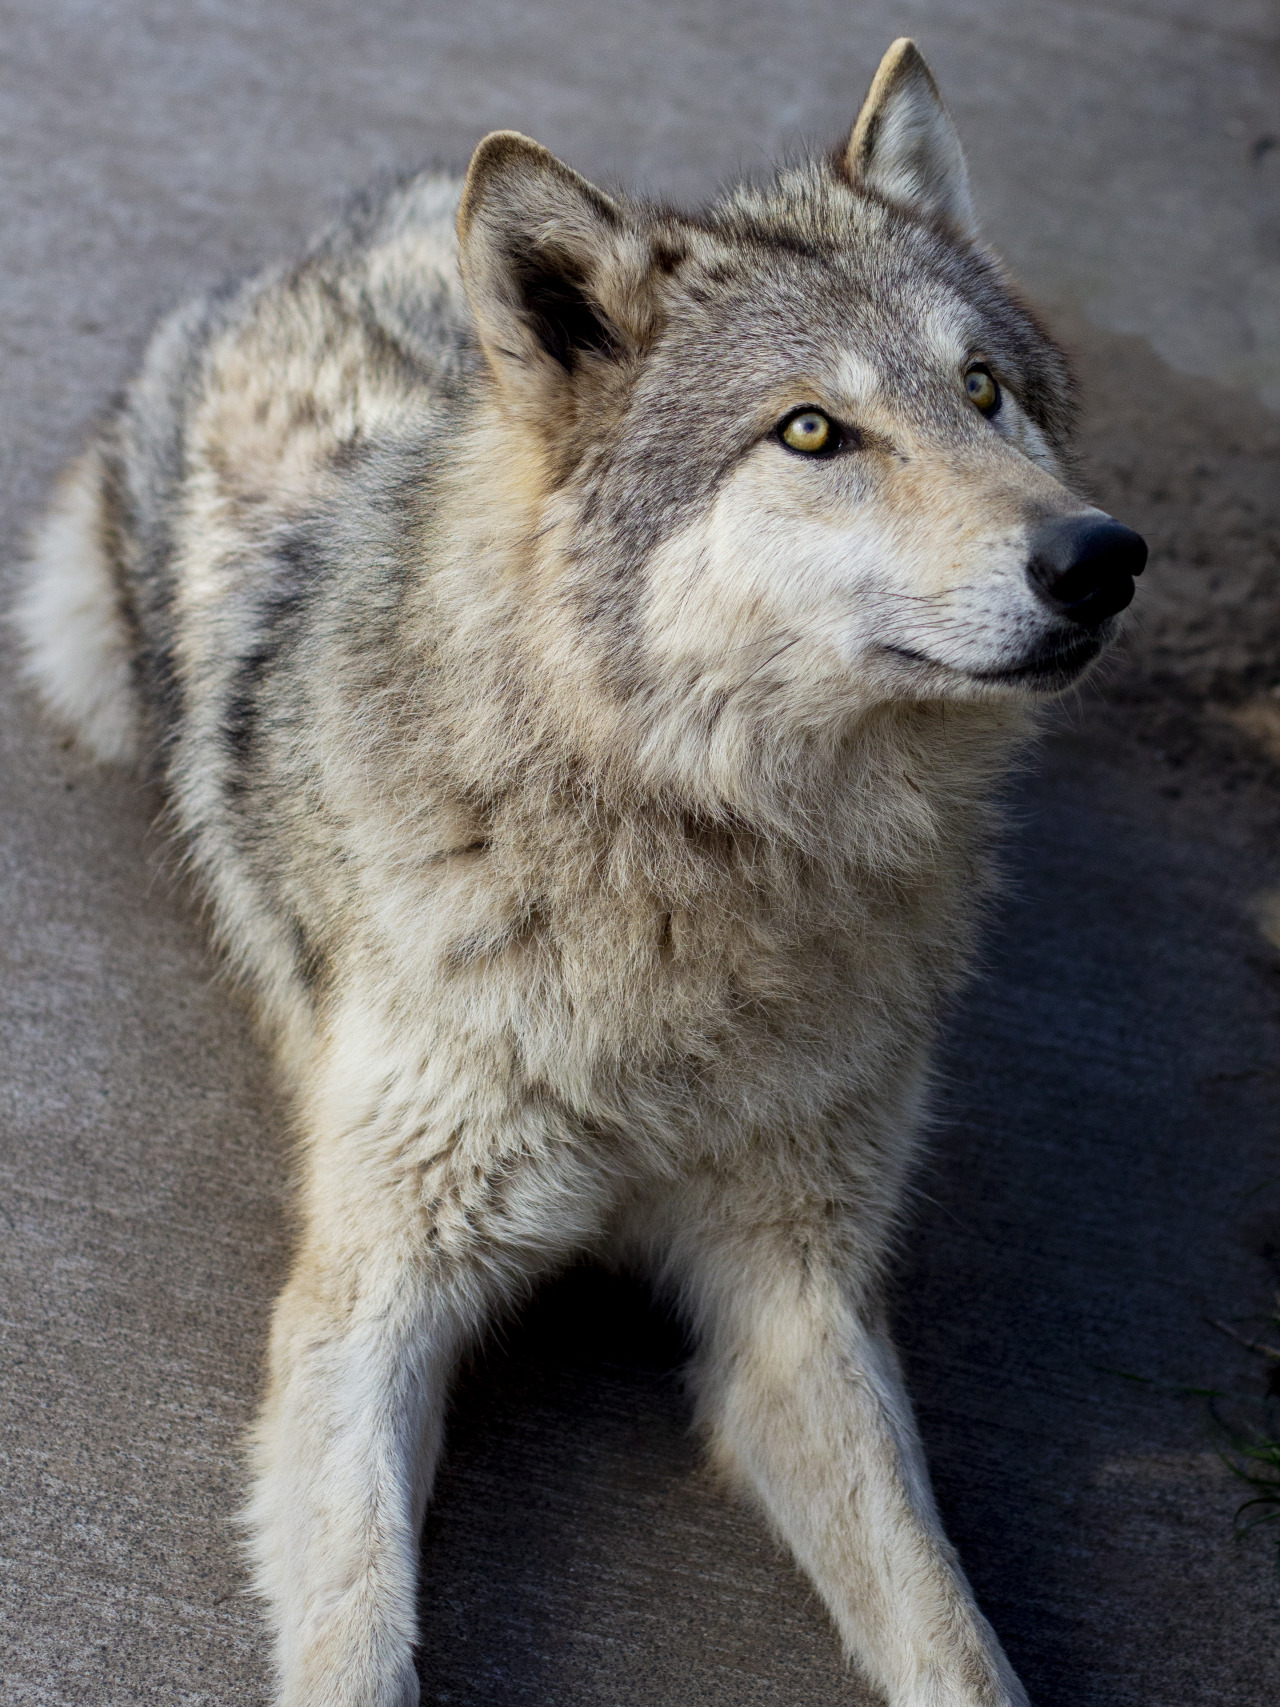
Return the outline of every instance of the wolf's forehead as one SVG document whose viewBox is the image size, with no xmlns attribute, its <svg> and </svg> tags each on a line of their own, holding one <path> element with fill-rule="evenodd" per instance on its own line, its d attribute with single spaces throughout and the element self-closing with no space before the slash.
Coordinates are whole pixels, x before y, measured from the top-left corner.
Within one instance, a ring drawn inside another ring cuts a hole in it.
<svg viewBox="0 0 1280 1707">
<path fill-rule="evenodd" d="M 782 369 L 805 371 L 833 386 L 853 403 L 869 401 L 876 392 L 909 390 L 963 361 L 983 339 L 984 316 L 970 295 L 907 244 L 861 243 L 853 233 L 847 245 L 831 244 L 805 254 L 761 253 L 740 259 L 727 290 L 711 287 L 698 296 L 708 311 L 708 321 L 695 314 L 697 335 L 714 326 L 711 338 L 694 337 L 703 355 L 742 368 L 754 361 L 757 373 L 779 376 Z"/>
<path fill-rule="evenodd" d="M 870 404 L 879 395 L 900 393 L 909 378 L 907 389 L 914 390 L 931 375 L 948 374 L 973 352 L 978 334 L 974 313 L 960 299 L 940 291 L 917 296 L 904 313 L 865 312 L 851 315 L 835 336 L 828 366 L 830 382 L 840 395 L 855 404 Z"/>
</svg>

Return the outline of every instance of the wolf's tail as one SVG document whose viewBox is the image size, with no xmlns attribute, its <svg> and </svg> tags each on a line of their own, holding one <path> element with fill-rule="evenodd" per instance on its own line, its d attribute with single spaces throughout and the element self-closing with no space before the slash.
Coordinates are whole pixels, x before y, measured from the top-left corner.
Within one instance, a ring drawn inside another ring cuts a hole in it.
<svg viewBox="0 0 1280 1707">
<path fill-rule="evenodd" d="M 23 673 L 37 688 L 49 710 L 101 761 L 129 764 L 138 758 L 141 735 L 141 707 L 133 663 L 134 647 L 108 533 L 112 525 L 102 450 L 94 445 L 69 468 L 59 484 L 48 513 L 33 536 L 23 586 L 12 615 L 23 647 Z"/>
</svg>

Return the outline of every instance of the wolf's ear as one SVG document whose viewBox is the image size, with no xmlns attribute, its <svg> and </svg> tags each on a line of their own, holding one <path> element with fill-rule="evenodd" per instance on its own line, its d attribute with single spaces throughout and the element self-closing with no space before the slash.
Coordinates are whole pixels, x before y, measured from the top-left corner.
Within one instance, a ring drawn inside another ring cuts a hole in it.
<svg viewBox="0 0 1280 1707">
<path fill-rule="evenodd" d="M 647 286 L 651 271 L 649 244 L 616 203 L 533 141 L 515 132 L 494 132 L 480 142 L 470 165 L 458 213 L 461 272 L 484 350 L 500 382 L 508 392 L 561 386 L 591 362 L 621 360 L 641 348 L 653 325 L 653 303 Z"/>
<path fill-rule="evenodd" d="M 881 62 L 851 134 L 844 158 L 844 169 L 853 182 L 929 217 L 944 219 L 967 238 L 977 237 L 977 226 L 964 157 L 954 125 L 943 104 L 938 87 L 922 55 L 911 39 L 901 38 L 893 43 Z"/>
</svg>

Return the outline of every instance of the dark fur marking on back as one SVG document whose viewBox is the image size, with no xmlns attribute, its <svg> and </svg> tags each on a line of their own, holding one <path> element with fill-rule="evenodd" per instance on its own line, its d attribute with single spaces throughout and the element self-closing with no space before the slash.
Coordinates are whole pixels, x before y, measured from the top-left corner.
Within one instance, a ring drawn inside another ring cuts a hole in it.
<svg viewBox="0 0 1280 1707">
<path fill-rule="evenodd" d="M 687 249 L 664 239 L 659 239 L 652 246 L 652 257 L 655 268 L 662 275 L 669 276 L 676 272 L 688 257 Z"/>
<path fill-rule="evenodd" d="M 254 642 L 242 655 L 230 677 L 220 725 L 232 764 L 224 775 L 227 794 L 236 798 L 246 790 L 250 779 L 248 768 L 258 730 L 263 682 L 284 653 L 296 642 L 307 598 L 317 579 L 318 555 L 304 536 L 296 533 L 280 539 L 274 553 L 280 573 L 275 587 L 258 612 Z"/>
<path fill-rule="evenodd" d="M 99 515 L 99 543 L 112 584 L 117 612 L 129 638 L 132 673 L 136 680 L 139 674 L 139 660 L 144 641 L 143 629 L 129 576 L 127 541 L 136 535 L 136 520 L 129 502 L 126 471 L 117 447 L 113 445 L 104 446 L 100 454 Z"/>
<path fill-rule="evenodd" d="M 319 995 L 328 979 L 329 969 L 329 959 L 323 948 L 312 939 L 301 920 L 295 915 L 289 921 L 298 973 L 309 993 L 314 997 Z"/>
</svg>

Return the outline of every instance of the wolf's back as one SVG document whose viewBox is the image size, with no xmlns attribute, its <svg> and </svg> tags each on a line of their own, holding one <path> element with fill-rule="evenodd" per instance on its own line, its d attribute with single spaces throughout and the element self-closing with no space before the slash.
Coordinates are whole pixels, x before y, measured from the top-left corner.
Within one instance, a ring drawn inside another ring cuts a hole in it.
<svg viewBox="0 0 1280 1707">
<path fill-rule="evenodd" d="M 302 262 L 211 293 L 166 318 L 154 333 L 140 372 L 59 483 L 47 515 L 35 531 L 14 618 L 24 652 L 24 669 L 53 713 L 102 761 L 130 763 L 147 757 L 160 769 L 186 714 L 190 688 L 179 665 L 183 603 L 178 586 L 194 531 L 193 494 L 210 475 L 227 475 L 242 494 L 253 482 L 255 457 L 287 457 L 301 427 L 312 426 L 311 460 L 336 464 L 379 416 L 413 414 L 413 400 L 454 399 L 474 372 L 474 340 L 456 272 L 456 181 L 423 173 L 378 196 L 365 198 L 318 239 Z M 250 558 L 276 522 L 246 502 L 230 524 L 245 537 L 228 543 L 251 578 Z M 335 382 L 331 358 L 337 345 L 342 375 Z M 250 650 L 254 642 L 241 621 L 234 625 Z"/>
</svg>

